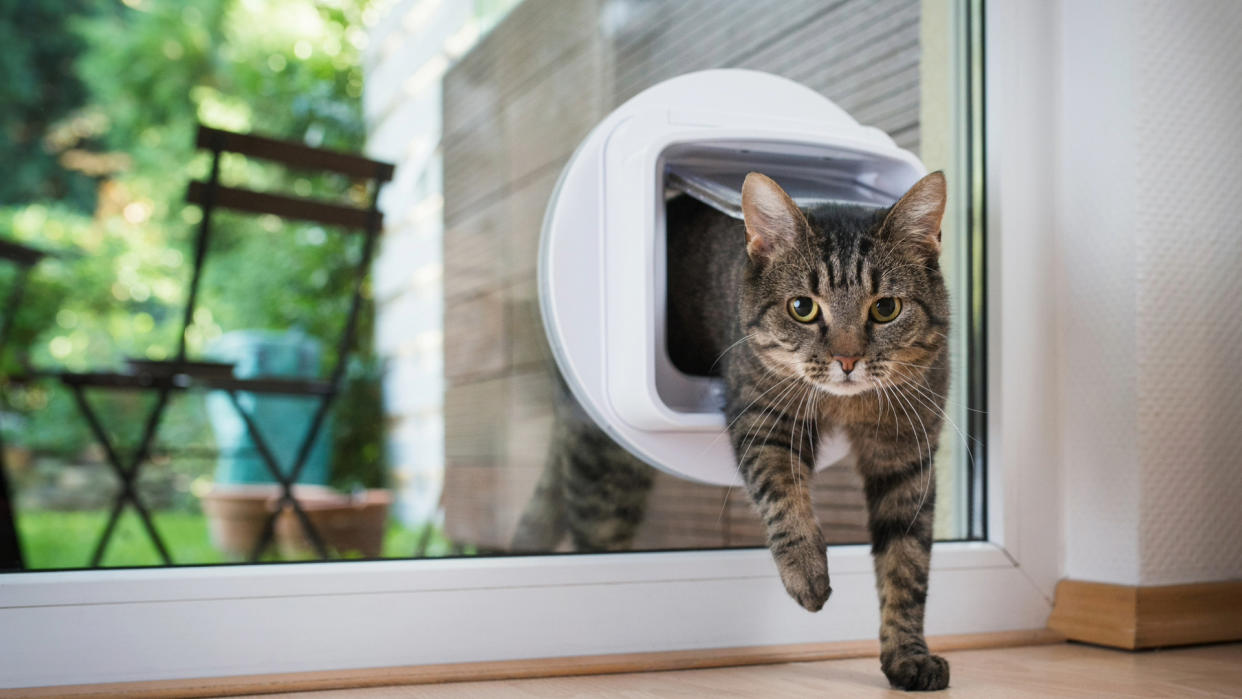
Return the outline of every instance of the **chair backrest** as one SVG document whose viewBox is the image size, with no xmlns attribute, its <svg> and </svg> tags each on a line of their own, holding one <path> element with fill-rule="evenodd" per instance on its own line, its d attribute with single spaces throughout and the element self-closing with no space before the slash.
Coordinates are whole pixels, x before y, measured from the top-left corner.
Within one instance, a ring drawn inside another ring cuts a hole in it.
<svg viewBox="0 0 1242 699">
<path fill-rule="evenodd" d="M 231 152 L 279 163 L 301 170 L 335 173 L 358 179 L 372 180 L 377 187 L 393 178 L 393 165 L 350 154 L 316 148 L 259 136 L 240 134 L 200 126 L 196 138 L 196 147 L 211 150 L 217 159 L 222 152 Z M 187 197 L 190 202 L 205 206 L 209 201 L 213 205 L 253 214 L 267 214 L 360 230 L 367 228 L 369 221 L 369 210 L 352 206 L 218 185 L 218 168 L 213 167 L 213 177 L 206 182 L 191 181 Z M 382 227 L 382 215 L 377 213 L 376 227 Z"/>
<path fill-rule="evenodd" d="M 192 321 L 211 228 L 212 211 L 218 207 L 256 215 L 270 214 L 289 219 L 309 221 L 362 233 L 366 236 L 361 257 L 356 269 L 351 305 L 337 353 L 337 365 L 332 372 L 334 384 L 338 384 L 343 373 L 345 356 L 352 345 L 365 276 L 373 255 L 375 239 L 382 227 L 382 215 L 378 209 L 378 195 L 383 184 L 392 180 L 394 165 L 355 155 L 259 136 L 229 132 L 200 125 L 196 138 L 196 147 L 212 151 L 212 165 L 207 181 L 191 181 L 187 194 L 187 200 L 200 206 L 203 213 L 196 242 L 194 268 L 185 310 L 177 357 L 178 361 L 186 360 L 187 332 Z M 302 171 L 339 174 L 358 180 L 368 180 L 372 185 L 369 205 L 365 207 L 226 186 L 219 183 L 220 157 L 225 151 L 278 163 Z"/>
<path fill-rule="evenodd" d="M 11 262 L 23 267 L 30 267 L 48 255 L 45 252 L 13 242 L 0 239 L 0 260 Z"/>
</svg>

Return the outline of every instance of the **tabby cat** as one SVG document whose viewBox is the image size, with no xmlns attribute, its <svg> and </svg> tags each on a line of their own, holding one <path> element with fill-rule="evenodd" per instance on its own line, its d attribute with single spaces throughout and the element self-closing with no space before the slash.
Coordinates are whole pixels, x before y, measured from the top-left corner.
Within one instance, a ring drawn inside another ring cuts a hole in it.
<svg viewBox="0 0 1242 699">
<path fill-rule="evenodd" d="M 824 536 L 813 513 L 809 487 L 821 438 L 830 434 L 847 436 L 863 481 L 881 611 L 881 667 L 891 684 L 905 690 L 937 690 L 949 685 L 949 665 L 928 651 L 923 631 L 934 508 L 934 459 L 949 380 L 947 342 L 949 299 L 939 265 L 940 227 L 946 201 L 944 176 L 938 172 L 924 177 L 888 210 L 828 203 L 802 211 L 774 181 L 758 172 L 747 175 L 742 192 L 743 223 L 683 195 L 667 203 L 668 349 L 671 361 L 684 373 L 723 376 L 728 430 L 746 488 L 766 527 L 768 544 L 787 592 L 804 608 L 817 612 L 831 595 Z M 578 550 L 628 549 L 643 513 L 653 474 L 595 427 L 561 385 L 557 428 L 548 465 L 513 540 L 517 550 L 550 550 L 568 529 Z"/>
</svg>

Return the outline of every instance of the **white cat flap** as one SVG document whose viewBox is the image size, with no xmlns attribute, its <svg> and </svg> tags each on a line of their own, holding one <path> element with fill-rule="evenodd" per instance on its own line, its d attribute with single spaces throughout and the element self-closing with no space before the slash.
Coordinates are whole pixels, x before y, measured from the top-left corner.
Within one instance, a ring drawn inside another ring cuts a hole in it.
<svg viewBox="0 0 1242 699">
<path fill-rule="evenodd" d="M 559 370 L 584 410 L 619 444 L 653 466 L 685 479 L 719 485 L 741 484 L 721 408 L 721 386 L 719 378 L 686 375 L 673 366 L 665 349 L 665 201 L 672 194 L 685 193 L 735 217 L 740 213 L 740 186 L 747 172 L 759 171 L 773 178 L 802 206 L 829 199 L 888 207 L 926 172 L 920 160 L 876 128 L 862 126 L 827 98 L 795 82 L 773 75 L 747 70 L 711 70 L 682 75 L 649 88 L 623 104 L 593 129 L 564 168 L 544 216 L 539 263 L 539 295 L 544 326 Z M 818 465 L 825 466 L 848 454 L 848 445 L 837 439 L 820 450 Z"/>
</svg>

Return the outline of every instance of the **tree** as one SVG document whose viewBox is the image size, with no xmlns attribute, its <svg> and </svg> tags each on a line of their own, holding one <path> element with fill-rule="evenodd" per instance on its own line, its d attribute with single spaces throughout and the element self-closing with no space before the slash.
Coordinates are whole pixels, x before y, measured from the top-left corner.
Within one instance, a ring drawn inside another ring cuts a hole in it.
<svg viewBox="0 0 1242 699">
<path fill-rule="evenodd" d="M 76 210 L 87 211 L 93 206 L 95 183 L 83 173 L 68 170 L 60 165 L 57 153 L 46 147 L 45 140 L 52 124 L 64 118 L 81 105 L 86 97 L 84 88 L 73 70 L 73 64 L 83 47 L 83 41 L 66 26 L 70 17 L 83 16 L 90 3 L 85 0 L 49 0 L 33 3 L 23 0 L 0 0 L 0 76 L 0 102 L 4 107 L 0 114 L 0 162 L 5 163 L 6 173 L 0 180 L 0 207 L 35 200 L 57 200 Z"/>
</svg>

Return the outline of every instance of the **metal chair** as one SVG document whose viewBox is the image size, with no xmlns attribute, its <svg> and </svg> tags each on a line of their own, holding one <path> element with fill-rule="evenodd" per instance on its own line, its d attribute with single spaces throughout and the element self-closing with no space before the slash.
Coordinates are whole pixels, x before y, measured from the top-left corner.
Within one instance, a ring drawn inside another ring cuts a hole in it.
<svg viewBox="0 0 1242 699">
<path fill-rule="evenodd" d="M 257 561 L 272 542 L 276 519 L 283 507 L 291 508 L 319 556 L 327 559 L 329 551 L 292 491 L 331 406 L 342 387 L 348 354 L 354 343 L 364 283 L 383 220 L 377 204 L 381 187 L 392 178 L 393 165 L 353 155 L 257 136 L 240 134 L 199 126 L 196 147 L 212 152 L 212 165 L 207 181 L 191 181 L 186 198 L 201 208 L 202 215 L 195 241 L 194 262 L 176 357 L 169 362 L 145 362 L 124 373 L 57 373 L 57 377 L 74 393 L 77 404 L 121 485 L 105 528 L 92 556 L 91 567 L 98 567 L 125 505 L 132 505 L 165 565 L 174 563 L 135 488 L 140 469 L 150 455 L 150 449 L 172 393 L 191 389 L 224 390 L 243 420 L 256 449 L 281 490 L 277 507 L 270 513 L 249 558 Z M 354 272 L 351 304 L 338 343 L 336 362 L 327 380 L 241 379 L 221 374 L 219 367 L 187 359 L 187 333 L 192 323 L 212 229 L 213 213 L 218 207 L 253 215 L 271 215 L 343 228 L 364 235 L 363 250 Z M 371 184 L 370 202 L 366 208 L 227 186 L 220 183 L 220 160 L 226 151 L 285 165 L 303 171 L 335 173 Z M 237 398 L 239 392 L 315 397 L 320 400 L 287 473 L 282 470 L 254 420 Z M 128 465 L 123 462 L 86 397 L 85 389 L 155 391 L 158 398 L 147 416 L 140 440 Z"/>
</svg>

